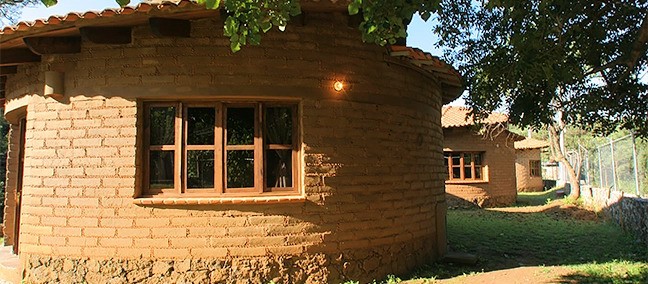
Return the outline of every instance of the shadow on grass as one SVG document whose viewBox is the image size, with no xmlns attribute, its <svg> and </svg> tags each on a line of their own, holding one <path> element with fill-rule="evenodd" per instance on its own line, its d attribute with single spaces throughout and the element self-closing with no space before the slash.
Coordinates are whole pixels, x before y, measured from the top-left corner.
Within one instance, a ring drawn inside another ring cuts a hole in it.
<svg viewBox="0 0 648 284">
<path fill-rule="evenodd" d="M 648 283 L 647 247 L 636 242 L 632 236 L 624 232 L 617 226 L 600 218 L 596 213 L 574 206 L 566 205 L 561 201 L 554 201 L 547 205 L 531 207 L 513 207 L 490 210 L 479 209 L 471 210 L 450 210 L 447 215 L 449 247 L 453 251 L 475 254 L 479 260 L 475 266 L 458 265 L 449 263 L 432 263 L 416 272 L 412 277 L 444 279 L 466 274 L 479 273 L 525 266 L 576 266 L 577 273 L 565 276 L 561 283 Z M 587 265 L 613 263 L 633 263 L 640 272 L 628 274 L 627 270 L 619 275 L 605 272 L 601 273 L 601 267 L 596 265 L 592 272 L 587 272 Z M 541 200 L 542 196 L 534 200 Z"/>
<path fill-rule="evenodd" d="M 605 275 L 593 275 L 579 272 L 566 275 L 557 280 L 557 283 L 566 284 L 594 283 L 609 283 L 613 284 L 638 283 L 648 283 L 648 270 L 644 269 L 641 273 L 637 274 L 625 275 L 615 275 L 611 276 Z"/>
</svg>

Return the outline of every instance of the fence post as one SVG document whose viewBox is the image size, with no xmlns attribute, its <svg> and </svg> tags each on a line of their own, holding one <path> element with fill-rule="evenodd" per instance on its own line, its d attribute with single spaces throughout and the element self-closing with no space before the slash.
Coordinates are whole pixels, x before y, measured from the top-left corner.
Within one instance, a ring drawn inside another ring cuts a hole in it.
<svg viewBox="0 0 648 284">
<path fill-rule="evenodd" d="M 598 158 L 599 162 L 599 177 L 600 175 L 599 186 L 601 188 L 607 188 L 607 181 L 604 187 L 603 182 L 603 178 L 602 163 L 601 152 L 601 148 L 599 147 L 597 147 Z"/>
<path fill-rule="evenodd" d="M 614 151 L 614 142 L 612 139 L 608 138 L 610 142 L 611 154 L 612 161 L 613 185 L 615 191 L 619 191 L 619 189 L 617 185 L 617 180 L 616 165 Z"/>
<path fill-rule="evenodd" d="M 632 140 L 633 158 L 634 166 L 635 186 L 637 196 L 641 196 L 640 191 L 640 190 L 638 167 L 636 142 L 634 132 L 633 130 L 631 133 Z"/>
</svg>

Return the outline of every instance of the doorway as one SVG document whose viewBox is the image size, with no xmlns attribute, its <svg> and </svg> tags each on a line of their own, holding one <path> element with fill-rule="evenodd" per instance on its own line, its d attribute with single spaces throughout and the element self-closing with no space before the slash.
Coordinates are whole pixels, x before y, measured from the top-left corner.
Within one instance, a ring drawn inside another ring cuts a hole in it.
<svg viewBox="0 0 648 284">
<path fill-rule="evenodd" d="M 13 253 L 17 255 L 19 252 L 20 221 L 21 211 L 22 192 L 23 182 L 25 142 L 26 126 L 26 118 L 21 118 L 19 124 L 19 133 L 20 133 L 18 149 L 18 161 L 17 176 L 15 196 L 15 216 L 14 221 L 13 244 Z"/>
</svg>

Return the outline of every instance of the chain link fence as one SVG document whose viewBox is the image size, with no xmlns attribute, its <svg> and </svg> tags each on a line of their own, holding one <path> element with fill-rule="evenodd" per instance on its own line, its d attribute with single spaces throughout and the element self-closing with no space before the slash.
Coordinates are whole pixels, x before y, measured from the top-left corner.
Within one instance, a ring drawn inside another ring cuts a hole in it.
<svg viewBox="0 0 648 284">
<path fill-rule="evenodd" d="M 609 139 L 607 143 L 600 144 L 592 149 L 581 150 L 583 161 L 583 165 L 581 168 L 581 180 L 593 187 L 613 190 L 644 197 L 648 197 L 648 182 L 647 178 L 648 160 L 648 144 L 644 141 L 640 141 L 631 134 L 614 140 Z M 641 143 L 640 147 L 638 147 L 638 143 Z"/>
</svg>

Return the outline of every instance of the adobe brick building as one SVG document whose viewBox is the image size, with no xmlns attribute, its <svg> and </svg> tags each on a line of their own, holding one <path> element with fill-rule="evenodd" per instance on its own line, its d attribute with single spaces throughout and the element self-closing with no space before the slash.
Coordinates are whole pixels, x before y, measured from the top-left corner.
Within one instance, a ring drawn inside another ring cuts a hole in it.
<svg viewBox="0 0 648 284">
<path fill-rule="evenodd" d="M 440 107 L 458 96 L 463 88 L 457 72 L 434 57 L 411 48 L 393 46 L 388 48 L 363 43 L 353 19 L 346 14 L 347 1 L 301 1 L 304 14 L 283 32 L 273 30 L 264 36 L 261 46 L 250 46 L 232 55 L 222 29 L 223 18 L 217 10 L 207 10 L 189 1 L 68 15 L 2 29 L 0 45 L 5 116 L 11 122 L 5 215 L 5 244 L 12 246 L 21 259 L 16 272 L 28 282 L 97 283 L 217 283 L 221 282 L 252 283 L 337 283 L 349 279 L 364 281 L 383 278 L 388 273 L 402 273 L 441 256 L 445 250 L 445 198 Z"/>
<path fill-rule="evenodd" d="M 516 151 L 514 147 L 514 142 L 521 139 L 519 135 L 508 131 L 508 116 L 495 112 L 481 122 L 485 127 L 480 129 L 476 126 L 472 116 L 468 116 L 470 108 L 449 106 L 442 109 L 442 121 L 444 140 L 444 158 L 446 168 L 445 181 L 447 201 L 450 206 L 469 206 L 473 204 L 483 207 L 492 207 L 514 204 L 517 198 L 516 183 Z"/>
<path fill-rule="evenodd" d="M 516 183 L 518 192 L 538 192 L 543 190 L 544 188 L 542 173 L 541 153 L 542 149 L 550 146 L 547 142 L 531 138 L 527 138 L 521 141 L 517 141 L 513 144 L 516 150 Z"/>
</svg>

